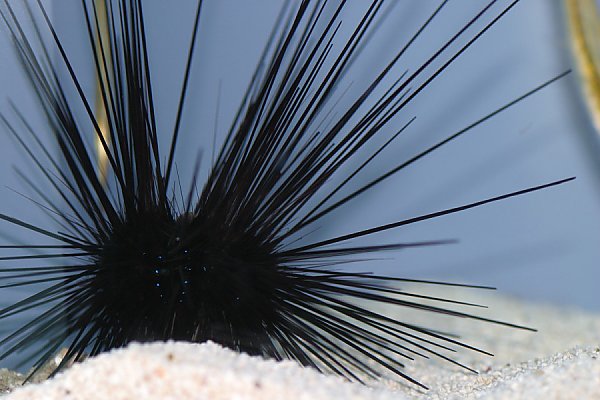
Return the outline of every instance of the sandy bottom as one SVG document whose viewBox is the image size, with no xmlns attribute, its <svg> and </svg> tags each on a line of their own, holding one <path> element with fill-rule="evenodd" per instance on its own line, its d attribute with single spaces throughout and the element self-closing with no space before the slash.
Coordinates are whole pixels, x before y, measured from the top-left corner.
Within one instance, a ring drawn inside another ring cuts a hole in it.
<svg viewBox="0 0 600 400">
<path fill-rule="evenodd" d="M 144 344 L 133 344 L 126 348 L 101 355 L 72 367 L 52 380 L 19 388 L 2 399 L 9 400 L 33 399 L 96 400 L 144 399 L 148 400 L 229 399 L 305 399 L 309 400 L 330 399 L 460 399 L 467 398 L 500 399 L 600 399 L 600 316 L 569 309 L 535 305 L 486 293 L 463 290 L 445 290 L 442 295 L 458 299 L 489 304 L 490 308 L 479 314 L 538 328 L 538 334 L 478 322 L 389 309 L 380 310 L 415 323 L 435 323 L 433 327 L 461 334 L 461 340 L 493 352 L 496 357 L 487 357 L 474 352 L 462 351 L 455 358 L 478 370 L 479 374 L 469 373 L 445 362 L 433 360 L 417 360 L 406 367 L 406 372 L 429 387 L 429 391 L 419 390 L 402 382 L 382 380 L 364 385 L 325 375 L 291 362 L 275 362 L 232 352 L 213 343 L 195 344 L 176 342 Z"/>
</svg>

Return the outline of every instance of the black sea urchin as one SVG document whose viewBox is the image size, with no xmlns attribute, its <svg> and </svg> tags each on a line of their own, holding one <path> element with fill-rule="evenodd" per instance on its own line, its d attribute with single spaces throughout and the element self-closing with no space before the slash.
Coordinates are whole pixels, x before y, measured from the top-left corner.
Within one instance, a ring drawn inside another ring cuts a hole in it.
<svg viewBox="0 0 600 400">
<path fill-rule="evenodd" d="M 186 191 L 173 189 L 182 182 L 174 177 L 175 155 L 203 2 L 198 4 L 174 129 L 169 134 L 157 131 L 142 0 L 111 0 L 106 4 L 108 35 L 103 38 L 100 11 L 85 0 L 80 2 L 99 81 L 100 103 L 107 117 L 101 122 L 40 0 L 35 9 L 43 16 L 31 35 L 26 35 L 8 0 L 2 14 L 60 150 L 58 157 L 40 145 L 39 134 L 29 127 L 26 116 L 14 109 L 15 119 L 1 117 L 6 126 L 56 192 L 52 195 L 33 188 L 41 205 L 61 228 L 57 231 L 28 224 L 25 218 L 0 215 L 3 220 L 46 237 L 54 243 L 42 246 L 12 246 L 23 250 L 42 249 L 54 252 L 2 258 L 6 260 L 46 260 L 49 265 L 0 268 L 4 288 L 44 283 L 49 286 L 0 311 L 1 320 L 38 308 L 40 314 L 1 340 L 4 356 L 37 345 L 33 364 L 38 367 L 64 346 L 69 348 L 62 364 L 137 341 L 166 340 L 213 341 L 237 350 L 278 359 L 290 358 L 308 366 L 359 380 L 359 373 L 376 378 L 386 369 L 416 384 L 425 387 L 401 371 L 401 359 L 432 355 L 457 363 L 445 354 L 453 346 L 480 351 L 446 334 L 378 314 L 370 305 L 380 303 L 516 326 L 447 308 L 443 303 L 470 304 L 405 292 L 389 284 L 395 281 L 424 282 L 340 270 L 340 263 L 360 261 L 355 256 L 444 242 L 353 245 L 349 242 L 372 234 L 461 211 L 565 182 L 563 180 L 318 241 L 310 235 L 322 218 L 409 165 L 561 77 L 550 80 L 497 109 L 435 145 L 389 168 L 388 172 L 340 196 L 355 176 L 372 162 L 385 147 L 410 126 L 415 117 L 403 114 L 407 105 L 518 2 L 512 2 L 495 15 L 490 1 L 414 72 L 398 72 L 400 59 L 448 2 L 443 1 L 359 95 L 337 115 L 329 112 L 342 91 L 338 84 L 377 26 L 384 1 L 372 1 L 341 46 L 334 46 L 346 2 L 306 1 L 285 3 L 221 149 L 216 153 L 208 179 L 197 193 L 196 173 Z M 359 152 L 400 116 L 405 121 L 369 155 Z M 71 81 L 62 81 L 48 54 L 56 49 Z M 108 164 L 107 172 L 100 170 L 91 137 L 97 139 Z M 376 91 L 390 75 L 398 80 L 382 94 Z M 171 135 L 168 149 L 160 149 L 159 136 Z M 86 121 L 78 121 L 74 107 L 83 107 Z M 68 96 L 65 87 L 74 87 L 77 97 Z M 46 30 L 53 45 L 45 43 Z M 422 300 L 440 302 L 436 307 Z M 48 263 L 62 258 L 60 265 Z"/>
</svg>

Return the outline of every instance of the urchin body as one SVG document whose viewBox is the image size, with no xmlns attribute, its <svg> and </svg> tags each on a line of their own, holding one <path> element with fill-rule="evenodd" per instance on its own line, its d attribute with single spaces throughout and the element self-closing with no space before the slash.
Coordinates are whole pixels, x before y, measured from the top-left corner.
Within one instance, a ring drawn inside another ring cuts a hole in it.
<svg viewBox="0 0 600 400">
<path fill-rule="evenodd" d="M 228 347 L 253 354 L 271 355 L 269 335 L 275 326 L 282 323 L 278 316 L 278 304 L 288 288 L 294 287 L 294 277 L 285 267 L 278 265 L 277 256 L 269 243 L 241 230 L 223 230 L 223 224 L 207 221 L 202 214 L 186 213 L 177 217 L 169 210 L 156 210 L 140 213 L 113 227 L 97 256 L 93 258 L 98 268 L 94 278 L 85 284 L 90 286 L 94 307 L 102 308 L 118 344 L 123 345 L 132 340 L 142 341 L 176 339 L 201 342 L 210 340 Z"/>
</svg>

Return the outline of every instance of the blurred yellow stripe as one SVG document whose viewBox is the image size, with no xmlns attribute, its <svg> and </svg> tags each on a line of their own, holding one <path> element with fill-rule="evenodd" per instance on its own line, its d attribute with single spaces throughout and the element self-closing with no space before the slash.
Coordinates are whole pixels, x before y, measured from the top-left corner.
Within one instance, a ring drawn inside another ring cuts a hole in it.
<svg viewBox="0 0 600 400">
<path fill-rule="evenodd" d="M 600 14 L 596 0 L 565 0 L 566 9 L 569 27 L 570 41 L 579 72 L 583 89 L 583 93 L 594 124 L 598 132 L 600 132 Z"/>
<path fill-rule="evenodd" d="M 102 64 L 102 49 L 100 45 L 100 39 L 102 43 L 108 69 L 112 64 L 107 11 L 105 0 L 94 0 L 94 6 L 98 17 L 99 31 L 100 35 L 96 39 L 96 46 L 95 50 L 99 60 Z M 95 108 L 96 119 L 103 137 L 109 148 L 111 143 L 110 131 L 107 116 L 107 112 L 104 102 L 102 92 L 102 84 L 104 82 L 105 90 L 108 91 L 107 83 L 108 78 L 104 69 L 100 67 L 102 77 L 97 77 Z M 99 179 L 102 184 L 106 184 L 109 163 L 108 158 L 101 141 L 99 137 L 95 134 L 95 143 L 97 158 Z"/>
</svg>

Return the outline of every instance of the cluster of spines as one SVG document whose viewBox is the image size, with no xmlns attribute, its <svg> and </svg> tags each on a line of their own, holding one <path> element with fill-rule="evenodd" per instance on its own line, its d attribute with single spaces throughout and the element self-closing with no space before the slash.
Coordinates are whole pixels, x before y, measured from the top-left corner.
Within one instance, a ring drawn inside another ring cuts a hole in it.
<svg viewBox="0 0 600 400">
<path fill-rule="evenodd" d="M 415 117 L 402 115 L 407 105 L 519 2 L 508 4 L 473 35 L 468 33 L 493 10 L 495 0 L 488 3 L 413 72 L 397 73 L 399 62 L 423 31 L 429 28 L 448 1 L 443 1 L 352 103 L 323 128 L 342 79 L 377 25 L 384 1 L 372 1 L 339 50 L 334 46 L 346 1 L 331 8 L 325 0 L 284 6 L 282 12 L 200 194 L 196 195 L 196 170 L 184 201 L 171 194 L 176 151 L 203 3 L 198 2 L 177 111 L 165 165 L 161 165 L 142 0 L 108 1 L 109 43 L 103 42 L 96 8 L 81 2 L 93 56 L 109 127 L 103 133 L 91 103 L 41 2 L 37 0 L 44 24 L 34 25 L 37 38 L 29 39 L 7 0 L 3 16 L 61 151 L 58 158 L 40 145 L 39 136 L 17 110 L 19 128 L 6 117 L 1 119 L 57 193 L 61 203 L 32 186 L 42 206 L 61 227 L 60 233 L 29 224 L 22 219 L 0 214 L 0 218 L 59 243 L 41 246 L 12 246 L 27 251 L 32 248 L 59 249 L 58 253 L 5 257 L 4 261 L 23 259 L 66 259 L 63 265 L 1 268 L 6 288 L 46 282 L 50 286 L 0 311 L 1 320 L 37 307 L 47 307 L 40 315 L 2 340 L 0 344 L 8 348 L 1 356 L 47 341 L 34 355 L 37 368 L 65 344 L 68 349 L 63 364 L 138 340 L 184 339 L 195 341 L 212 340 L 232 348 L 279 359 L 290 358 L 307 365 L 359 380 L 364 376 L 376 378 L 386 369 L 420 386 L 425 387 L 402 371 L 402 359 L 435 356 L 472 370 L 443 353 L 457 347 L 483 352 L 448 335 L 376 313 L 369 305 L 379 303 L 521 327 L 440 306 L 431 306 L 422 300 L 466 306 L 473 304 L 411 293 L 394 287 L 393 282 L 439 283 L 340 271 L 340 264 L 356 261 L 355 256 L 414 247 L 448 243 L 443 241 L 362 246 L 343 245 L 349 241 L 560 184 L 563 180 L 314 242 L 309 233 L 324 218 L 381 182 L 563 76 L 555 77 L 501 107 L 336 200 L 336 196 L 399 135 L 408 131 Z M 47 28 L 79 98 L 67 98 L 40 31 Z M 89 135 L 98 140 L 109 162 L 112 180 L 106 184 L 98 173 L 95 150 L 89 143 Z M 365 159 L 359 153 L 397 119 L 405 119 L 395 133 Z M 397 81 L 380 96 L 373 95 L 385 78 L 397 75 Z M 77 123 L 74 104 L 83 108 L 87 125 Z M 348 175 L 339 177 L 342 166 L 354 166 Z M 43 52 L 34 51 L 35 40 Z"/>
</svg>

